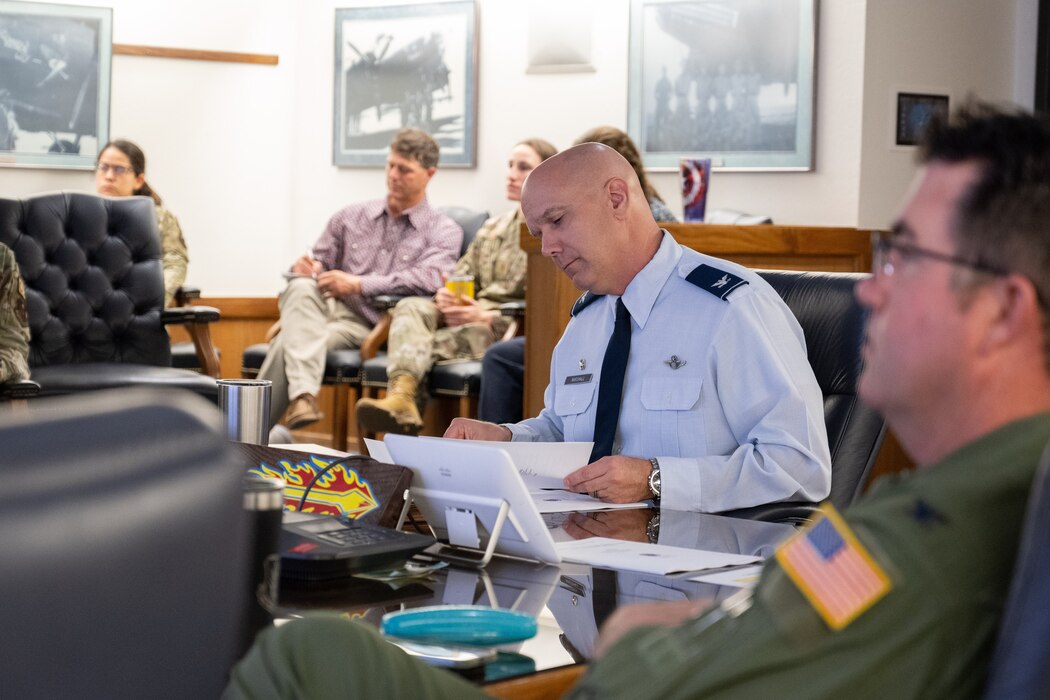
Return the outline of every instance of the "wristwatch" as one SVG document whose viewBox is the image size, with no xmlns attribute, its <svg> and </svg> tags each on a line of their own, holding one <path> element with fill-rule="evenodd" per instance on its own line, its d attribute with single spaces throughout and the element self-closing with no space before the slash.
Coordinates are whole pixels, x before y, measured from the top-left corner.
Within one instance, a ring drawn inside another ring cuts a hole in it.
<svg viewBox="0 0 1050 700">
<path fill-rule="evenodd" d="M 658 543 L 660 527 L 660 513 L 658 509 L 651 517 L 647 525 L 647 536 L 649 543 L 654 544 Z"/>
<path fill-rule="evenodd" d="M 648 458 L 651 465 L 651 470 L 648 479 L 648 487 L 654 500 L 659 501 L 661 494 L 661 484 L 660 467 L 657 458 Z"/>
</svg>

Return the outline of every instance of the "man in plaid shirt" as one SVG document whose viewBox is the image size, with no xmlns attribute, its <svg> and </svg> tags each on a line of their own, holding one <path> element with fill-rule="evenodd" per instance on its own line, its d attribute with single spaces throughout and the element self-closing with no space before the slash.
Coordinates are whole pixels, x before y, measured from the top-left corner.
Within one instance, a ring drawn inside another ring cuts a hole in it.
<svg viewBox="0 0 1050 700">
<path fill-rule="evenodd" d="M 292 430 L 321 419 L 317 401 L 328 350 L 359 347 L 382 311 L 371 304 L 374 297 L 381 294 L 432 295 L 442 283 L 442 273 L 451 270 L 458 257 L 462 240 L 462 229 L 448 217 L 430 206 L 426 198 L 426 187 L 438 168 L 439 146 L 427 133 L 414 129 L 401 129 L 392 140 L 386 167 L 387 197 L 348 206 L 333 215 L 313 249 L 297 259 L 288 272 L 289 284 L 280 297 L 281 332 L 275 337 L 258 377 L 272 381 L 270 425 L 280 421 Z"/>
</svg>

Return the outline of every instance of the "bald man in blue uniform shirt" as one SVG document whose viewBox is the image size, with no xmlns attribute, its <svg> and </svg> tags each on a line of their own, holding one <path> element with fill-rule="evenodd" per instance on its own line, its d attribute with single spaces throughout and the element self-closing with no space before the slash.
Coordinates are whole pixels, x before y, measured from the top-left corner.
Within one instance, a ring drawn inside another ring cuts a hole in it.
<svg viewBox="0 0 1050 700">
<path fill-rule="evenodd" d="M 803 334 L 794 316 L 777 293 L 755 273 L 743 267 L 684 248 L 656 224 L 631 166 L 613 148 L 583 143 L 538 166 L 526 183 L 522 207 L 531 231 L 541 239 L 543 251 L 586 293 L 575 305 L 571 321 L 554 352 L 544 409 L 538 417 L 503 426 L 456 418 L 445 436 L 488 440 L 589 441 L 594 438 L 602 360 L 615 325 L 615 308 L 621 299 L 631 318 L 631 337 L 618 423 L 610 454 L 566 477 L 566 487 L 612 502 L 631 502 L 658 496 L 666 508 L 710 513 L 785 500 L 819 501 L 829 494 L 831 471 L 821 392 L 808 362 Z M 579 177 L 580 172 L 602 173 L 598 180 Z"/>
</svg>

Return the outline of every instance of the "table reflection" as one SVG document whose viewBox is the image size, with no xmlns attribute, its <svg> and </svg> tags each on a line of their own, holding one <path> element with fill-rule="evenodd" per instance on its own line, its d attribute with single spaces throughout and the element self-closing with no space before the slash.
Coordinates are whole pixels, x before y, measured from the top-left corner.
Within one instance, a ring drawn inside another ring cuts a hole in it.
<svg viewBox="0 0 1050 700">
<path fill-rule="evenodd" d="M 613 571 L 565 562 L 557 566 L 497 556 L 482 570 L 448 567 L 395 587 L 382 582 L 356 579 L 326 586 L 291 585 L 284 580 L 271 607 L 275 617 L 292 617 L 318 610 L 336 611 L 377 626 L 385 612 L 432 605 L 487 605 L 519 611 L 537 617 L 540 631 L 535 639 L 500 647 L 503 657 L 515 662 L 486 672 L 497 674 L 541 670 L 591 658 L 600 623 L 618 606 L 635 602 L 708 599 L 716 603 L 740 589 L 689 580 L 694 574 L 662 576 L 626 571 Z M 795 529 L 789 525 L 651 508 L 543 515 L 544 520 L 556 542 L 596 536 L 767 558 Z"/>
</svg>

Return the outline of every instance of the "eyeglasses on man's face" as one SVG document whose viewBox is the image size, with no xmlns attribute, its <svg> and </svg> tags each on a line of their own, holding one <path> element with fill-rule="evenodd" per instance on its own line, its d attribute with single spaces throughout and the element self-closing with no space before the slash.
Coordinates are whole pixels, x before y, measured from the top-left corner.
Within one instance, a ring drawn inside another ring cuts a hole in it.
<svg viewBox="0 0 1050 700">
<path fill-rule="evenodd" d="M 997 276 L 1005 276 L 1011 274 L 1008 270 L 979 261 L 927 249 L 902 240 L 898 231 L 871 231 L 872 257 L 872 271 L 875 277 L 891 277 L 904 266 L 921 259 L 932 260 L 959 266 Z"/>
<path fill-rule="evenodd" d="M 99 162 L 96 167 L 96 171 L 104 175 L 110 172 L 119 177 L 132 172 L 132 168 L 128 166 L 109 164 L 110 163 Z"/>
</svg>

